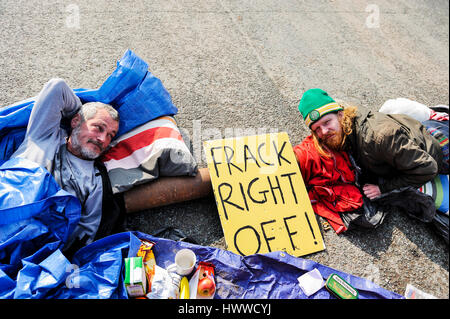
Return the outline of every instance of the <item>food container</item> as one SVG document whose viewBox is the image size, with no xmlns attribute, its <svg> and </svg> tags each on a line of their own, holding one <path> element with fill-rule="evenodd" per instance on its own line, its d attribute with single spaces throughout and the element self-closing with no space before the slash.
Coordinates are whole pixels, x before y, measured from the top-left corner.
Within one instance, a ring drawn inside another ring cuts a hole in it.
<svg viewBox="0 0 450 319">
<path fill-rule="evenodd" d="M 144 269 L 143 261 L 142 257 L 132 257 L 128 258 L 125 258 L 125 279 L 124 283 L 129 297 L 137 297 L 144 296 L 146 292 L 146 275 Z"/>
</svg>

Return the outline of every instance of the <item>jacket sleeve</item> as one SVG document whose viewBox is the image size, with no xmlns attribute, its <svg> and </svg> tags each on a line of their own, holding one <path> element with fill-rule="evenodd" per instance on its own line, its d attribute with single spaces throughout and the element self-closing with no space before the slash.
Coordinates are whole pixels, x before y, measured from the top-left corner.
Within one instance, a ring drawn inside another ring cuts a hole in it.
<svg viewBox="0 0 450 319">
<path fill-rule="evenodd" d="M 298 145 L 294 146 L 293 150 L 297 160 L 303 180 L 307 185 L 311 177 L 311 159 L 310 155 L 306 149 L 301 143 L 300 145 Z"/>
<path fill-rule="evenodd" d="M 381 133 L 377 135 L 374 158 L 392 167 L 395 171 L 392 177 L 384 177 L 381 181 L 379 185 L 381 192 L 383 193 L 400 188 L 410 186 L 418 188 L 435 177 L 438 172 L 438 166 L 433 157 L 423 150 L 407 135 L 403 128 L 390 131 L 388 134 Z"/>
<path fill-rule="evenodd" d="M 65 137 L 64 130 L 60 128 L 62 118 L 72 116 L 78 110 L 81 105 L 80 100 L 62 79 L 53 79 L 48 81 L 39 94 L 32 109 L 28 122 L 26 134 L 23 141 L 11 157 L 19 157 L 26 158 L 39 164 L 51 172 L 53 172 L 53 164 L 55 155 L 58 150 L 62 140 Z"/>
<path fill-rule="evenodd" d="M 64 80 L 55 78 L 48 81 L 40 93 L 31 112 L 29 122 L 27 129 L 27 136 L 34 141 L 38 141 L 42 139 L 46 139 L 59 129 L 61 120 L 64 117 L 70 117 L 74 115 L 81 106 L 81 102 Z"/>
</svg>

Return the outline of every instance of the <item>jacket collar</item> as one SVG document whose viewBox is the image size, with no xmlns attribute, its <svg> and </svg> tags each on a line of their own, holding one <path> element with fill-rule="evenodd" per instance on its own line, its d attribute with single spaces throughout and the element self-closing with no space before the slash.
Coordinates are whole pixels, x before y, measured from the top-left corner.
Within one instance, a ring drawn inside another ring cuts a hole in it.
<svg viewBox="0 0 450 319">
<path fill-rule="evenodd" d="M 353 154 L 354 157 L 357 158 L 357 152 L 355 152 L 357 147 L 357 132 L 359 132 L 359 127 L 364 123 L 371 112 L 370 110 L 366 109 L 357 109 L 357 114 L 353 120 L 353 128 L 352 132 L 347 138 L 345 149 L 346 150 Z"/>
</svg>

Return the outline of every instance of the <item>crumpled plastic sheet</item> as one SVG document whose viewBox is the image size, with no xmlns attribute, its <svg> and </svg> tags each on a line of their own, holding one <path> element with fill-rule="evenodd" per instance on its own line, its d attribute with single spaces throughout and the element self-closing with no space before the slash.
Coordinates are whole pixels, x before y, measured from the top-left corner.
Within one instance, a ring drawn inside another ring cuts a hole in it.
<svg viewBox="0 0 450 319">
<path fill-rule="evenodd" d="M 47 290 L 57 287 L 63 277 L 61 269 L 66 259 L 60 251 L 64 246 L 69 234 L 73 231 L 80 218 L 81 208 L 79 201 L 76 197 L 61 189 L 49 172 L 33 162 L 23 159 L 11 159 L 0 166 L 0 298 L 38 298 L 45 295 Z"/>
<path fill-rule="evenodd" d="M 161 80 L 154 76 L 148 69 L 148 64 L 138 56 L 132 50 L 127 50 L 122 57 L 117 63 L 117 68 L 107 79 L 100 88 L 95 90 L 75 89 L 74 92 L 83 102 L 99 101 L 105 103 L 110 104 L 118 110 L 120 116 L 119 129 L 116 138 L 138 126 L 161 116 L 177 114 L 178 110 L 173 104 L 169 93 L 162 84 Z"/>
<path fill-rule="evenodd" d="M 140 238 L 155 242 L 154 251 L 157 265 L 166 268 L 173 263 L 175 254 L 179 249 L 186 248 L 192 249 L 196 254 L 198 260 L 209 262 L 215 264 L 215 276 L 217 287 L 215 298 L 224 299 L 335 299 L 324 287 L 308 298 L 299 287 L 297 277 L 317 267 L 325 280 L 331 273 L 337 273 L 358 290 L 361 299 L 400 299 L 404 297 L 395 293 L 388 291 L 365 279 L 341 272 L 306 259 L 294 257 L 282 252 L 274 252 L 266 254 L 259 254 L 243 257 L 222 249 L 191 244 L 186 242 L 176 242 L 168 239 L 164 239 L 137 232 L 127 232 L 109 236 L 80 249 L 74 256 L 72 260 L 72 269 L 69 262 L 57 251 L 39 265 L 32 265 L 36 268 L 40 266 L 41 274 L 35 277 L 35 289 L 44 288 L 47 294 L 19 294 L 20 297 L 35 297 L 71 299 L 112 298 L 127 298 L 124 282 L 123 259 L 130 256 L 135 256 L 140 243 Z"/>
<path fill-rule="evenodd" d="M 403 299 L 401 295 L 386 290 L 366 279 L 351 275 L 317 263 L 311 260 L 292 256 L 284 252 L 274 252 L 263 254 L 255 254 L 244 257 L 222 249 L 191 244 L 186 242 L 174 242 L 167 239 L 157 238 L 140 233 L 135 233 L 139 236 L 144 236 L 156 243 L 154 250 L 156 263 L 164 268 L 173 263 L 176 252 L 180 249 L 189 248 L 197 254 L 197 260 L 209 262 L 215 264 L 215 276 L 217 287 L 215 298 L 224 299 L 321 299 L 335 299 L 333 295 L 323 288 L 308 298 L 298 284 L 297 278 L 307 272 L 317 267 L 325 281 L 331 273 L 336 273 L 346 280 L 360 292 L 360 299 Z"/>
</svg>

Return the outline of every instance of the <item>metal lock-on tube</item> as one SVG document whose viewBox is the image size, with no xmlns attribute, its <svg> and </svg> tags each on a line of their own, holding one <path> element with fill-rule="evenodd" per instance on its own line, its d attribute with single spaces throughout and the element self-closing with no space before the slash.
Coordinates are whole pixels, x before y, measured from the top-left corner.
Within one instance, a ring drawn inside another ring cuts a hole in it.
<svg viewBox="0 0 450 319">
<path fill-rule="evenodd" d="M 196 177 L 187 176 L 167 177 L 160 177 L 154 181 L 137 186 L 125 192 L 124 197 L 126 212 L 130 213 L 171 204 L 206 197 L 212 193 L 212 186 L 208 168 L 199 168 Z"/>
</svg>

